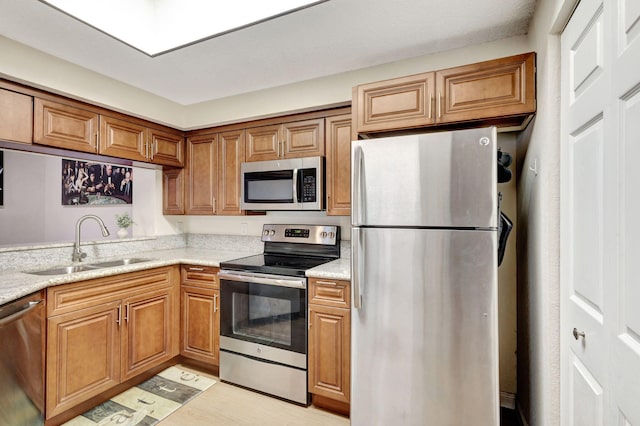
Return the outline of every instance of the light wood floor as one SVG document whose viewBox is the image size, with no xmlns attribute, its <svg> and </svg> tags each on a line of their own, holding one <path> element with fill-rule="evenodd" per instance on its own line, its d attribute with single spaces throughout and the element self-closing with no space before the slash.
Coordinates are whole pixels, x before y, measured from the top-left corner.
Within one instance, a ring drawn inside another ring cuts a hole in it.
<svg viewBox="0 0 640 426">
<path fill-rule="evenodd" d="M 257 425 L 266 426 L 302 425 L 307 426 L 348 426 L 350 423 L 348 418 L 311 407 L 303 407 L 228 384 L 220 382 L 217 377 L 211 376 L 218 382 L 160 422 L 158 426 L 181 426 L 216 425 L 253 426 Z M 206 375 L 199 371 L 198 374 Z"/>
</svg>

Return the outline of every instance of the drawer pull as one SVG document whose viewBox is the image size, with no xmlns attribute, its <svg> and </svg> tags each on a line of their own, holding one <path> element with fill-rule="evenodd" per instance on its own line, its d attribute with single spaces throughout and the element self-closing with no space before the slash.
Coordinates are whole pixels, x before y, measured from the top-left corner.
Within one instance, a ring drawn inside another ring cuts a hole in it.
<svg viewBox="0 0 640 426">
<path fill-rule="evenodd" d="M 188 270 L 188 271 L 201 272 L 205 270 L 204 268 L 189 267 Z"/>
<path fill-rule="evenodd" d="M 117 310 L 116 324 L 119 325 L 121 324 L 122 316 L 122 312 L 121 305 L 118 305 Z"/>
<path fill-rule="evenodd" d="M 336 282 L 320 281 L 316 281 L 316 284 L 326 285 L 337 286 L 337 284 Z"/>
</svg>

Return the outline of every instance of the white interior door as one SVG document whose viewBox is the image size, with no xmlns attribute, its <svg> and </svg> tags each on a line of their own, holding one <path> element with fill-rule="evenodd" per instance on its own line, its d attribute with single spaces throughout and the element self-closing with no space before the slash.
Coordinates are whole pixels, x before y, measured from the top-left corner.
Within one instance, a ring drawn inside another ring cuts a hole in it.
<svg viewBox="0 0 640 426">
<path fill-rule="evenodd" d="M 640 282 L 640 224 L 640 198 L 637 192 L 640 185 L 640 173 L 634 165 L 640 150 L 640 2 L 636 0 L 581 0 L 562 36 L 561 241 L 561 420 L 565 425 L 615 425 L 640 424 Z"/>
<path fill-rule="evenodd" d="M 610 93 L 613 119 L 610 128 L 618 140 L 617 167 L 613 170 L 618 191 L 612 215 L 617 224 L 615 256 L 610 259 L 615 269 L 615 284 L 608 293 L 610 309 L 613 317 L 608 326 L 611 403 L 609 417 L 613 425 L 640 425 L 640 167 L 638 162 L 640 158 L 640 0 L 611 0 L 612 41 L 611 52 L 611 79 L 612 85 Z"/>
</svg>

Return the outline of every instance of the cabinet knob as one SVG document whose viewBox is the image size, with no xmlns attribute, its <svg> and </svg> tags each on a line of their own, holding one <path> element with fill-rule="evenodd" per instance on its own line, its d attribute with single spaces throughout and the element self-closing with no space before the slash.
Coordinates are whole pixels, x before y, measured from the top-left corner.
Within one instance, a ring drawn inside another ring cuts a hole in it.
<svg viewBox="0 0 640 426">
<path fill-rule="evenodd" d="M 575 340 L 578 340 L 581 336 L 583 339 L 587 337 L 586 336 L 584 332 L 585 331 L 578 331 L 578 329 L 574 327 L 572 333 Z"/>
</svg>

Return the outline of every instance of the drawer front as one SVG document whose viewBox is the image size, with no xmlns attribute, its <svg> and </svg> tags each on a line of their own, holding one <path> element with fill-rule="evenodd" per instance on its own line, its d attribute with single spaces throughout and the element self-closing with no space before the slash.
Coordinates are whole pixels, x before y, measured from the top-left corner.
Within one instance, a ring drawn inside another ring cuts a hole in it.
<svg viewBox="0 0 640 426">
<path fill-rule="evenodd" d="M 177 280 L 177 266 L 165 267 L 114 275 L 109 277 L 93 279 L 76 283 L 55 286 L 47 288 L 47 316 L 49 317 L 103 304 L 129 297 L 133 294 L 138 294 L 162 288 L 171 288 Z"/>
<path fill-rule="evenodd" d="M 344 308 L 350 308 L 350 281 L 312 278 L 309 281 L 309 303 Z"/>
<path fill-rule="evenodd" d="M 219 288 L 219 283 L 217 274 L 220 268 L 207 266 L 187 265 L 182 265 L 182 284 L 190 285 L 200 287 L 215 288 Z"/>
</svg>

